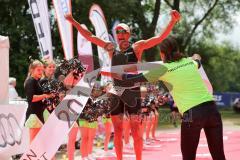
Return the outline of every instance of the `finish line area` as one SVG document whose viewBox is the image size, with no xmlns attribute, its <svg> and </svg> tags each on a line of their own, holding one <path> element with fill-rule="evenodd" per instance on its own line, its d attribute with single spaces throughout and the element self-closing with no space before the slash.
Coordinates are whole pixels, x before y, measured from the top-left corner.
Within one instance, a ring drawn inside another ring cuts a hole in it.
<svg viewBox="0 0 240 160">
<path fill-rule="evenodd" d="M 159 159 L 166 160 L 181 160 L 182 158 L 181 150 L 180 145 L 180 129 L 172 131 L 157 131 L 157 140 L 153 142 L 149 145 L 144 144 L 143 151 L 142 156 L 143 154 L 143 160 L 155 160 Z M 223 133 L 224 148 L 226 159 L 237 160 L 239 159 L 240 149 L 240 130 L 234 130 L 225 130 Z M 196 156 L 196 160 L 212 160 L 212 158 L 208 148 L 206 137 L 204 131 L 202 131 L 198 147 Z M 102 149 L 94 148 L 95 157 L 99 160 L 116 160 L 115 149 L 108 151 L 113 156 L 102 156 L 103 151 Z M 124 146 L 123 149 L 123 160 L 135 160 L 135 156 L 133 148 L 131 148 Z M 75 153 L 75 160 L 81 160 L 80 153 L 78 149 Z M 62 160 L 67 159 L 66 155 L 60 154 L 58 152 L 57 158 Z"/>
</svg>

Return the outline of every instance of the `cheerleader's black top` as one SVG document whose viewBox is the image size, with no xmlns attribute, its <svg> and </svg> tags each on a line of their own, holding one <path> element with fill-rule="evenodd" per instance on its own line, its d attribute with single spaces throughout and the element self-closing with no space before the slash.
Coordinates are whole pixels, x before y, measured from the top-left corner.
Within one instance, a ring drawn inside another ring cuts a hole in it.
<svg viewBox="0 0 240 160">
<path fill-rule="evenodd" d="M 45 107 L 41 100 L 36 102 L 32 102 L 33 96 L 36 95 L 42 95 L 43 93 L 43 92 L 39 84 L 39 80 L 37 80 L 32 77 L 31 77 L 27 79 L 24 87 L 26 96 L 27 98 L 28 106 L 26 114 L 26 120 L 28 119 L 31 114 L 36 114 L 39 119 L 43 124 L 44 122 L 43 114 Z"/>
</svg>

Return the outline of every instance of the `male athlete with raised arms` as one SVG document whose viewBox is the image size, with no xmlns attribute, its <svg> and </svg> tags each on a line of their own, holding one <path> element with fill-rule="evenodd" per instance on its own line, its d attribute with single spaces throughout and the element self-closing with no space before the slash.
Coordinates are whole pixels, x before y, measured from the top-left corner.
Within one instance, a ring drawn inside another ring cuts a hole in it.
<svg viewBox="0 0 240 160">
<path fill-rule="evenodd" d="M 129 26 L 123 23 L 118 24 L 115 29 L 117 36 L 117 42 L 119 46 L 119 51 L 115 49 L 114 43 L 98 38 L 89 31 L 85 29 L 73 18 L 71 14 L 64 15 L 65 17 L 86 39 L 94 44 L 103 48 L 108 51 L 109 55 L 112 59 L 112 65 L 119 65 L 136 63 L 141 60 L 142 54 L 144 50 L 151 48 L 160 43 L 167 37 L 176 23 L 180 20 L 180 15 L 177 11 L 173 10 L 170 14 L 171 14 L 171 20 L 164 31 L 161 34 L 146 40 L 140 40 L 132 44 L 129 41 L 131 34 Z M 112 95 L 111 100 L 111 104 L 114 109 L 112 110 L 111 115 L 112 121 L 113 123 L 115 136 L 114 137 L 114 142 L 117 158 L 118 160 L 122 160 L 122 154 L 123 144 L 122 140 L 123 128 L 123 114 L 127 112 L 129 114 L 130 124 L 132 134 L 134 142 L 134 148 L 136 156 L 136 160 L 142 160 L 142 150 L 143 142 L 141 128 L 141 122 L 136 118 L 141 108 L 140 96 L 140 87 L 130 88 L 132 89 L 126 89 L 121 96 Z M 123 85 L 119 80 L 114 79 L 114 85 Z M 128 86 L 134 86 L 134 84 L 125 84 Z M 104 75 L 109 73 L 101 73 Z"/>
</svg>

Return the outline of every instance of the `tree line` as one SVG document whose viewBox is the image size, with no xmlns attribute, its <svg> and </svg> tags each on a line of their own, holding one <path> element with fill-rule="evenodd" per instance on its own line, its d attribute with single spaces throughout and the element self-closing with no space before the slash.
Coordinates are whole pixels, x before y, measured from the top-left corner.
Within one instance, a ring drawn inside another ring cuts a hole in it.
<svg viewBox="0 0 240 160">
<path fill-rule="evenodd" d="M 86 24 L 93 33 L 94 29 L 88 17 L 90 7 L 95 3 L 100 5 L 105 15 L 109 31 L 116 20 L 126 23 L 132 28 L 133 40 L 144 39 L 152 37 L 159 32 L 158 28 L 159 20 L 159 15 L 167 13 L 173 9 L 178 10 L 182 16 L 181 20 L 174 28 L 171 34 L 175 36 L 179 42 L 181 51 L 187 56 L 197 53 L 201 55 L 203 65 L 213 85 L 215 91 L 240 91 L 240 77 L 238 69 L 240 62 L 240 51 L 239 47 L 234 47 L 229 41 L 221 44 L 216 43 L 217 38 L 216 34 L 220 32 L 227 33 L 236 25 L 232 16 L 240 9 L 240 1 L 218 0 L 214 0 L 210 1 L 206 0 L 184 1 L 176 0 L 88 0 L 74 0 L 72 3 L 73 16 L 81 23 Z M 10 42 L 10 76 L 17 77 L 17 89 L 24 98 L 23 83 L 27 75 L 29 62 L 29 56 L 37 60 L 40 50 L 38 46 L 37 38 L 27 0 L 12 1 L 8 0 L 2 0 L 0 3 L 1 8 L 0 13 L 0 35 L 9 36 Z M 58 57 L 63 58 L 63 51 L 59 33 L 56 21 L 54 17 L 54 13 L 52 1 L 48 0 L 51 22 L 51 28 L 54 57 Z M 160 60 L 158 46 L 147 51 L 143 58 L 146 61 Z M 75 55 L 77 55 L 76 37 L 78 31 L 74 30 L 74 47 Z M 96 54 L 96 46 L 93 46 L 95 56 Z"/>
</svg>

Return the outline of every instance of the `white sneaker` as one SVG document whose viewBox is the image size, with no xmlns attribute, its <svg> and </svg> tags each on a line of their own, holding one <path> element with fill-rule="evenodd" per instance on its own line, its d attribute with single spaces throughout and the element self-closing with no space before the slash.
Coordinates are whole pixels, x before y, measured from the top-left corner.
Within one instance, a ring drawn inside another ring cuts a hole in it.
<svg viewBox="0 0 240 160">
<path fill-rule="evenodd" d="M 154 138 L 151 138 L 150 141 L 153 145 L 155 142 L 156 142 Z"/>
<path fill-rule="evenodd" d="M 109 151 L 104 151 L 103 156 L 106 157 L 110 157 L 115 156 L 115 154 L 108 150 Z"/>
<path fill-rule="evenodd" d="M 96 160 L 96 157 L 92 154 L 90 154 L 89 153 L 88 158 L 87 160 Z"/>
<path fill-rule="evenodd" d="M 151 144 L 151 140 L 150 139 L 146 139 L 144 142 L 145 145 L 150 145 Z"/>
<path fill-rule="evenodd" d="M 127 144 L 125 144 L 125 148 L 132 149 L 133 149 L 133 146 L 129 143 Z"/>
</svg>

